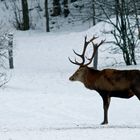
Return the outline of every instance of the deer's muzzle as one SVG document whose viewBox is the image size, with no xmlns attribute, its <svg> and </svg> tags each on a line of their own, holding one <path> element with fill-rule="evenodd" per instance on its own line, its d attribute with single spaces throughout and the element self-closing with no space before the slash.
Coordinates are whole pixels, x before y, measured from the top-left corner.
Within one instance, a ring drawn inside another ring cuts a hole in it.
<svg viewBox="0 0 140 140">
<path fill-rule="evenodd" d="M 72 75 L 69 79 L 70 81 L 74 81 L 74 77 Z"/>
</svg>

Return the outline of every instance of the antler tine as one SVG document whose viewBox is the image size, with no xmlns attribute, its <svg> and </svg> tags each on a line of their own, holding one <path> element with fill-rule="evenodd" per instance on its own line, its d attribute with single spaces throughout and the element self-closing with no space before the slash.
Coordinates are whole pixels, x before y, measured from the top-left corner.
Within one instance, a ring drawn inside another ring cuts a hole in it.
<svg viewBox="0 0 140 140">
<path fill-rule="evenodd" d="M 74 63 L 68 56 L 69 61 L 74 64 L 78 65 L 82 65 L 82 63 L 77 62 L 76 58 Z"/>
<path fill-rule="evenodd" d="M 98 38 L 98 37 L 93 36 L 88 42 L 89 45 L 90 42 L 94 42 L 92 41 Z"/>
<path fill-rule="evenodd" d="M 82 61 L 80 64 L 75 58 L 75 62 L 73 61 L 69 58 L 68 58 L 71 63 L 82 66 L 86 66 L 90 64 L 92 61 L 92 60 L 94 57 L 99 46 L 104 43 L 105 40 L 103 40 L 98 44 L 94 44 L 93 41 L 94 40 L 98 38 L 98 37 L 93 36 L 88 42 L 87 40 L 87 36 L 85 36 L 84 46 L 82 54 L 78 54 L 74 49 L 73 52 L 82 59 Z M 85 55 L 86 49 L 89 43 L 92 43 L 93 47 L 93 51 L 94 50 L 92 55 L 91 58 L 86 58 L 90 61 L 86 64 L 84 64 L 85 62 Z"/>
<path fill-rule="evenodd" d="M 104 43 L 105 41 L 105 39 L 101 41 L 98 45 L 98 47 Z"/>
<path fill-rule="evenodd" d="M 82 61 L 80 64 L 78 61 L 77 62 L 75 58 L 75 62 L 73 62 L 69 57 L 70 62 L 77 65 L 83 65 L 85 61 L 85 57 L 84 56 L 86 49 L 88 45 L 93 39 L 89 41 L 85 41 L 87 40 L 87 36 L 85 36 L 84 46 L 82 54 L 78 54 L 74 49 L 73 51 L 77 56 L 81 57 Z"/>
<path fill-rule="evenodd" d="M 74 49 L 73 51 L 74 53 L 80 57 L 81 57 L 80 53 L 79 55 Z"/>
<path fill-rule="evenodd" d="M 89 43 L 90 43 L 97 38 L 99 38 L 94 36 L 88 41 L 87 40 L 87 36 L 85 36 L 85 39 L 83 51 L 81 55 L 77 53 L 74 51 L 75 54 L 82 58 L 83 62 L 79 64 L 83 65 L 85 62 L 85 57 L 84 57 L 86 49 Z"/>
<path fill-rule="evenodd" d="M 93 47 L 93 51 L 94 50 L 92 55 L 91 58 L 86 58 L 90 61 L 86 64 L 85 63 L 86 66 L 90 64 L 92 61 L 97 51 L 99 46 L 103 44 L 105 41 L 106 40 L 102 40 L 99 44 L 94 44 L 93 41 L 91 42 Z"/>
</svg>

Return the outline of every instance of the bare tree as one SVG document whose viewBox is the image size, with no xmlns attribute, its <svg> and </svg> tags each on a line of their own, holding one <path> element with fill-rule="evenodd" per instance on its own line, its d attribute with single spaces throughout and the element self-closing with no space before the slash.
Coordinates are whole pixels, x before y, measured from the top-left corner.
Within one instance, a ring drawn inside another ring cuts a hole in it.
<svg viewBox="0 0 140 140">
<path fill-rule="evenodd" d="M 8 79 L 7 68 L 8 70 L 7 66 L 8 56 L 9 45 L 8 47 L 8 32 L 6 27 L 5 29 L 4 23 L 0 22 L 0 87 L 1 87 L 6 84 L 9 80 Z"/>
<path fill-rule="evenodd" d="M 68 6 L 68 0 L 64 0 L 64 17 L 67 17 L 68 16 L 70 12 Z"/>
<path fill-rule="evenodd" d="M 136 21 L 136 24 L 138 32 L 138 37 L 140 40 L 140 24 L 138 16 L 138 10 L 137 6 L 138 8 L 136 0 L 132 0 L 133 5 L 134 9 L 134 13 Z"/>
<path fill-rule="evenodd" d="M 22 4 L 22 8 L 23 18 L 23 30 L 29 30 L 30 27 L 29 18 L 28 3 L 27 0 L 21 0 Z"/>
<path fill-rule="evenodd" d="M 96 6 L 95 0 L 92 0 L 92 4 L 93 14 L 93 25 L 96 25 L 96 11 L 95 4 Z"/>
<path fill-rule="evenodd" d="M 103 9 L 105 15 L 108 20 L 107 22 L 113 26 L 114 28 L 111 32 L 111 33 L 114 37 L 115 41 L 111 41 L 111 43 L 113 43 L 117 46 L 122 50 L 124 60 L 126 64 L 127 65 L 138 64 L 136 63 L 135 54 L 135 49 L 137 45 L 137 41 L 135 35 L 135 27 L 131 24 L 131 20 L 130 18 L 128 5 L 130 5 L 124 0 L 116 0 L 116 9 L 117 7 L 116 14 L 116 23 L 112 21 L 108 15 L 103 7 L 102 6 L 102 11 Z"/>
<path fill-rule="evenodd" d="M 11 5 L 10 5 L 12 8 L 13 13 L 14 11 L 14 16 L 13 23 L 14 27 L 19 30 L 29 30 L 30 26 L 29 16 L 29 12 L 27 0 L 10 0 L 11 4 L 10 2 Z M 21 3 L 22 8 L 21 10 L 20 5 Z"/>
<path fill-rule="evenodd" d="M 92 0 L 92 4 L 93 14 L 93 26 L 96 25 L 96 11 L 95 4 L 96 6 L 95 0 Z M 97 69 L 98 63 L 98 48 L 97 50 L 94 58 L 93 65 L 94 69 Z"/>
<path fill-rule="evenodd" d="M 23 27 L 21 26 L 23 26 L 22 23 L 21 11 L 19 7 L 19 3 L 17 1 L 13 0 L 14 1 L 10 0 L 13 13 L 14 13 L 14 18 L 12 22 L 14 27 L 19 30 L 22 30 Z"/>
<path fill-rule="evenodd" d="M 46 32 L 50 32 L 49 23 L 49 19 L 48 6 L 48 0 L 45 0 L 45 10 L 46 22 Z"/>
<path fill-rule="evenodd" d="M 51 16 L 59 16 L 61 13 L 61 8 L 60 1 L 58 0 L 53 0 L 53 14 L 52 12 Z"/>
</svg>

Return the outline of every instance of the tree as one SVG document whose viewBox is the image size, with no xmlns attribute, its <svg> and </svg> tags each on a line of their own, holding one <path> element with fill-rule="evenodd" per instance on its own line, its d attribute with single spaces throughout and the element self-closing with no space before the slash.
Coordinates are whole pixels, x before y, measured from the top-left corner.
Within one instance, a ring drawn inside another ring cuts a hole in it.
<svg viewBox="0 0 140 140">
<path fill-rule="evenodd" d="M 70 12 L 68 6 L 68 0 L 64 0 L 64 17 L 67 17 L 68 16 Z"/>
<path fill-rule="evenodd" d="M 8 53 L 7 53 L 9 49 L 8 42 L 8 38 L 7 34 L 8 36 L 7 26 L 6 28 L 4 23 L 0 21 L 0 87 L 1 87 L 7 83 L 8 81 L 7 67 L 7 63 L 5 63 L 9 60 L 7 59 L 8 57 Z"/>
<path fill-rule="evenodd" d="M 53 0 L 53 14 L 52 12 L 51 16 L 59 16 L 61 14 L 61 10 L 60 1 L 58 0 Z"/>
<path fill-rule="evenodd" d="M 96 25 L 96 12 L 95 7 L 96 3 L 95 5 L 95 0 L 92 0 L 92 4 L 93 14 L 93 25 Z"/>
<path fill-rule="evenodd" d="M 116 22 L 113 22 L 108 15 L 103 7 L 102 8 L 106 17 L 108 20 L 107 22 L 113 26 L 113 31 L 112 29 L 111 33 L 114 37 L 115 41 L 111 41 L 111 43 L 113 43 L 117 46 L 122 50 L 124 60 L 126 64 L 127 65 L 138 64 L 136 63 L 135 54 L 135 49 L 137 45 L 137 42 L 135 34 L 135 26 L 132 25 L 129 13 L 130 13 L 128 5 L 130 4 L 125 1 L 127 0 L 116 0 L 116 6 L 115 4 L 116 10 L 115 8 L 116 14 Z"/>
<path fill-rule="evenodd" d="M 140 40 L 140 24 L 138 16 L 138 9 L 137 11 L 138 7 L 137 9 L 137 4 L 136 0 L 132 0 L 133 5 L 134 9 L 135 18 L 136 20 L 136 24 L 138 32 L 138 37 Z"/>
<path fill-rule="evenodd" d="M 92 0 L 92 4 L 93 14 L 93 26 L 96 25 L 96 14 L 95 7 L 96 3 L 95 5 L 95 0 Z M 94 58 L 93 65 L 94 69 L 97 69 L 98 61 L 98 48 L 97 50 Z"/>
<path fill-rule="evenodd" d="M 48 0 L 45 0 L 45 10 L 46 22 L 46 31 L 49 32 L 50 32 L 49 23 L 49 19 L 48 6 Z"/>
<path fill-rule="evenodd" d="M 29 30 L 30 26 L 29 19 L 29 15 L 28 4 L 27 0 L 21 0 L 22 4 L 22 8 L 23 18 L 23 30 Z"/>
<path fill-rule="evenodd" d="M 28 5 L 27 0 L 10 0 L 10 6 L 8 7 L 12 7 L 12 11 L 14 12 L 14 16 L 13 23 L 14 27 L 19 30 L 29 30 L 30 26 L 29 15 Z M 22 10 L 20 7 L 21 4 Z"/>
</svg>

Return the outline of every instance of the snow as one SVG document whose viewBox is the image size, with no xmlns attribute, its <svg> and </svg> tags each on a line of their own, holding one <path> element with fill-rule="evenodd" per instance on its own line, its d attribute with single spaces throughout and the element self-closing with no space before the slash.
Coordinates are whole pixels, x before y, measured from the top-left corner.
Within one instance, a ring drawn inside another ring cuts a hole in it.
<svg viewBox="0 0 140 140">
<path fill-rule="evenodd" d="M 12 135 L 8 131 L 7 134 L 9 136 L 6 136 L 2 134 L 2 140 L 18 140 L 22 139 L 29 140 L 33 139 L 36 140 L 47 140 L 45 139 L 52 140 L 76 140 L 74 139 L 83 140 L 91 140 L 96 139 L 100 140 L 104 139 L 113 140 L 111 139 L 116 140 L 120 139 L 127 140 L 134 140 L 132 139 L 138 140 L 139 138 L 139 130 L 137 129 L 129 129 L 125 128 L 127 129 L 95 129 L 71 130 L 65 130 L 45 131 L 39 130 L 41 131 L 33 131 L 17 132 L 13 132 Z"/>
<path fill-rule="evenodd" d="M 77 82 L 73 83 L 68 80 L 69 76 L 78 68 L 68 61 L 69 56 L 72 60 L 75 57 L 72 51 L 72 48 L 79 52 L 83 46 L 84 35 L 88 35 L 89 39 L 94 34 L 100 35 L 102 40 L 106 37 L 98 30 L 104 25 L 100 24 L 97 31 L 95 27 L 89 30 L 80 32 L 47 33 L 43 33 L 35 31 L 21 32 L 15 32 L 14 36 L 14 61 L 15 69 L 10 71 L 11 77 L 9 83 L 0 89 L 0 140 L 77 140 L 89 140 L 93 139 L 102 140 L 116 140 L 121 139 L 125 140 L 140 139 L 140 101 L 135 97 L 128 100 L 113 98 L 109 110 L 109 125 L 105 126 L 101 126 L 100 124 L 103 119 L 102 99 L 97 92 L 86 89 L 82 84 Z M 99 53 L 99 68 L 102 69 L 107 65 L 111 67 L 113 62 L 108 58 L 109 56 L 108 51 L 104 51 L 104 47 L 108 47 L 107 45 L 103 45 Z M 120 69 L 139 69 L 140 65 L 136 66 L 126 67 L 121 66 Z M 121 54 L 113 55 L 111 56 L 116 58 L 118 62 L 122 61 Z"/>
</svg>

